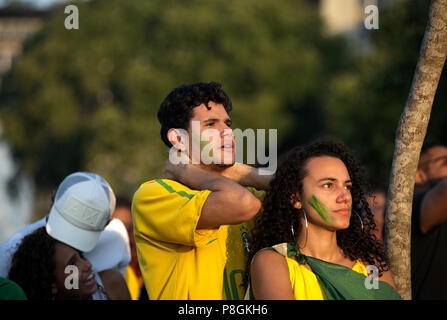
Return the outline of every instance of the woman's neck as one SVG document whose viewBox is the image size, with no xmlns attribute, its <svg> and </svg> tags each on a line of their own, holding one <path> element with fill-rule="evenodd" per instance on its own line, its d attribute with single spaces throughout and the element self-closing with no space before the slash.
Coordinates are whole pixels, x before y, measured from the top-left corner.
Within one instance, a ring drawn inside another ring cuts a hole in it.
<svg viewBox="0 0 447 320">
<path fill-rule="evenodd" d="M 297 244 L 301 252 L 305 255 L 313 257 L 327 262 L 338 263 L 345 259 L 342 249 L 338 246 L 337 242 L 336 231 L 329 230 L 313 225 L 309 224 L 307 232 L 304 224 L 297 240 Z M 307 236 L 307 242 L 305 241 Z"/>
</svg>

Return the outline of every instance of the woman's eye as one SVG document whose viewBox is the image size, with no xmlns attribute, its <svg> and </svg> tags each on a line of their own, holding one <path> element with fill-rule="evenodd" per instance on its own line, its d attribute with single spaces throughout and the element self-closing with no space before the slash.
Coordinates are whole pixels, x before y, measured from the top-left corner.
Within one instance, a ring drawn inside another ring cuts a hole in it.
<svg viewBox="0 0 447 320">
<path fill-rule="evenodd" d="M 350 191 L 351 191 L 352 187 L 352 185 L 346 185 L 345 188 L 346 189 Z"/>
<path fill-rule="evenodd" d="M 324 188 L 328 189 L 332 187 L 332 183 L 326 183 L 323 185 L 323 189 Z"/>
</svg>

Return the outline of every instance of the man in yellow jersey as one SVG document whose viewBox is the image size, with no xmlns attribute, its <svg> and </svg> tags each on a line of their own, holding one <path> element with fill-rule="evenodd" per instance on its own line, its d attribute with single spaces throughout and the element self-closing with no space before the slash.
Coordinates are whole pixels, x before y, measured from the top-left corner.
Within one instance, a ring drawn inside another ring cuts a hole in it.
<svg viewBox="0 0 447 320">
<path fill-rule="evenodd" d="M 245 265 L 244 252 L 247 248 L 249 221 L 259 212 L 264 191 L 268 185 L 272 175 L 263 175 L 255 168 L 235 162 L 235 144 L 231 129 L 231 120 L 228 114 L 232 107 L 231 101 L 218 82 L 184 85 L 174 89 L 163 101 L 158 112 L 158 118 L 161 124 L 161 139 L 171 150 L 165 168 L 165 179 L 155 179 L 142 184 L 134 195 L 132 209 L 138 258 L 144 281 L 150 299 L 243 299 L 244 289 L 241 284 Z"/>
</svg>

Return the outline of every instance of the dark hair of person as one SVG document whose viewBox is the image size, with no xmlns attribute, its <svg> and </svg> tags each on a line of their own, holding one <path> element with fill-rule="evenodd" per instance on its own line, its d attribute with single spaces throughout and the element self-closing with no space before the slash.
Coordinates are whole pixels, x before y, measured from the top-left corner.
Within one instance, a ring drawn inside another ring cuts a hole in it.
<svg viewBox="0 0 447 320">
<path fill-rule="evenodd" d="M 116 199 L 116 203 L 115 208 L 125 208 L 130 209 L 132 204 L 132 203 L 127 197 L 123 196 L 117 196 Z"/>
<path fill-rule="evenodd" d="M 446 146 L 442 144 L 437 142 L 430 142 L 432 143 L 427 143 L 423 144 L 423 145 L 421 149 L 420 155 L 424 155 L 426 153 L 431 149 L 435 147 L 444 147 Z"/>
<path fill-rule="evenodd" d="M 370 195 L 371 196 L 377 193 L 377 194 L 382 193 L 386 198 L 388 190 L 386 186 L 382 185 L 373 185 L 375 186 L 371 187 L 369 191 Z"/>
<path fill-rule="evenodd" d="M 30 234 L 24 237 L 12 259 L 11 266 L 8 276 L 9 279 L 17 283 L 24 291 L 29 300 L 50 300 L 53 298 L 52 291 L 52 285 L 55 281 L 54 258 L 56 240 L 49 236 L 46 231 L 45 227 L 41 227 Z"/>
<path fill-rule="evenodd" d="M 342 143 L 329 138 L 321 138 L 305 146 L 295 147 L 282 157 L 275 175 L 270 184 L 270 188 L 263 201 L 263 211 L 256 216 L 254 228 L 251 233 L 249 257 L 246 268 L 245 279 L 247 280 L 253 256 L 261 249 L 281 243 L 296 241 L 291 231 L 292 225 L 296 237 L 298 237 L 301 227 L 302 209 L 296 209 L 291 202 L 292 195 L 303 193 L 303 180 L 307 175 L 307 163 L 312 158 L 323 156 L 335 157 L 343 161 L 348 170 L 352 183 L 351 193 L 352 197 L 352 212 L 348 229 L 337 231 L 337 242 L 344 254 L 352 260 L 360 259 L 364 263 L 376 266 L 379 270 L 379 274 L 389 269 L 385 257 L 383 245 L 373 233 L 376 227 L 373 215 L 368 205 L 365 192 L 367 184 L 364 180 L 363 170 L 357 163 L 353 156 Z M 355 210 L 362 219 L 363 225 L 362 229 L 360 219 L 354 212 Z"/>
<path fill-rule="evenodd" d="M 446 146 L 440 143 L 436 142 L 432 142 L 428 143 L 424 143 L 421 149 L 419 159 L 424 155 L 428 153 L 432 148 L 437 147 L 446 147 Z M 419 160 L 418 165 L 418 169 L 423 169 L 427 163 L 428 162 L 422 162 Z"/>
<path fill-rule="evenodd" d="M 173 145 L 168 141 L 167 132 L 172 128 L 188 130 L 190 119 L 194 116 L 193 109 L 203 103 L 209 110 L 208 102 L 211 101 L 217 103 L 222 104 L 228 114 L 232 108 L 232 103 L 229 97 L 222 88 L 222 84 L 215 82 L 206 83 L 201 82 L 192 84 L 183 85 L 173 89 L 162 102 L 159 108 L 157 116 L 161 126 L 160 132 L 162 141 L 169 147 Z"/>
</svg>

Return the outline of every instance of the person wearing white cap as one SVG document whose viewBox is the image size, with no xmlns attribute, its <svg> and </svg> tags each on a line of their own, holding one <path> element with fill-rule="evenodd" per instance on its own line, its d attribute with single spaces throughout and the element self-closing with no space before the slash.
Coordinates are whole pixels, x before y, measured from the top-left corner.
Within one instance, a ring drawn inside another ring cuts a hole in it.
<svg viewBox="0 0 447 320">
<path fill-rule="evenodd" d="M 48 234 L 54 238 L 71 246 L 83 252 L 90 252 L 96 245 L 102 232 L 109 221 L 116 202 L 114 194 L 110 187 L 96 180 L 87 180 L 72 184 L 72 179 L 66 179 L 60 186 L 55 196 L 55 200 L 50 212 L 46 227 Z"/>
<path fill-rule="evenodd" d="M 0 276 L 7 277 L 11 264 L 11 259 L 24 237 L 39 228 L 45 226 L 47 232 L 51 237 L 84 253 L 84 255 L 92 264 L 94 273 L 111 269 L 117 270 L 124 276 L 125 272 L 130 261 L 130 252 L 129 239 L 125 227 L 119 219 L 110 219 L 115 207 L 115 196 L 109 184 L 98 175 L 87 172 L 76 172 L 69 175 L 62 181 L 57 190 L 52 207 L 48 216 L 20 230 L 6 241 L 0 248 Z"/>
<path fill-rule="evenodd" d="M 99 273 L 93 271 L 91 262 L 83 256 L 82 252 L 75 248 L 55 239 L 48 234 L 45 227 L 41 227 L 24 238 L 13 257 L 8 277 L 22 288 L 28 300 L 130 300 L 130 295 L 124 277 L 116 270 L 105 270 Z"/>
</svg>

